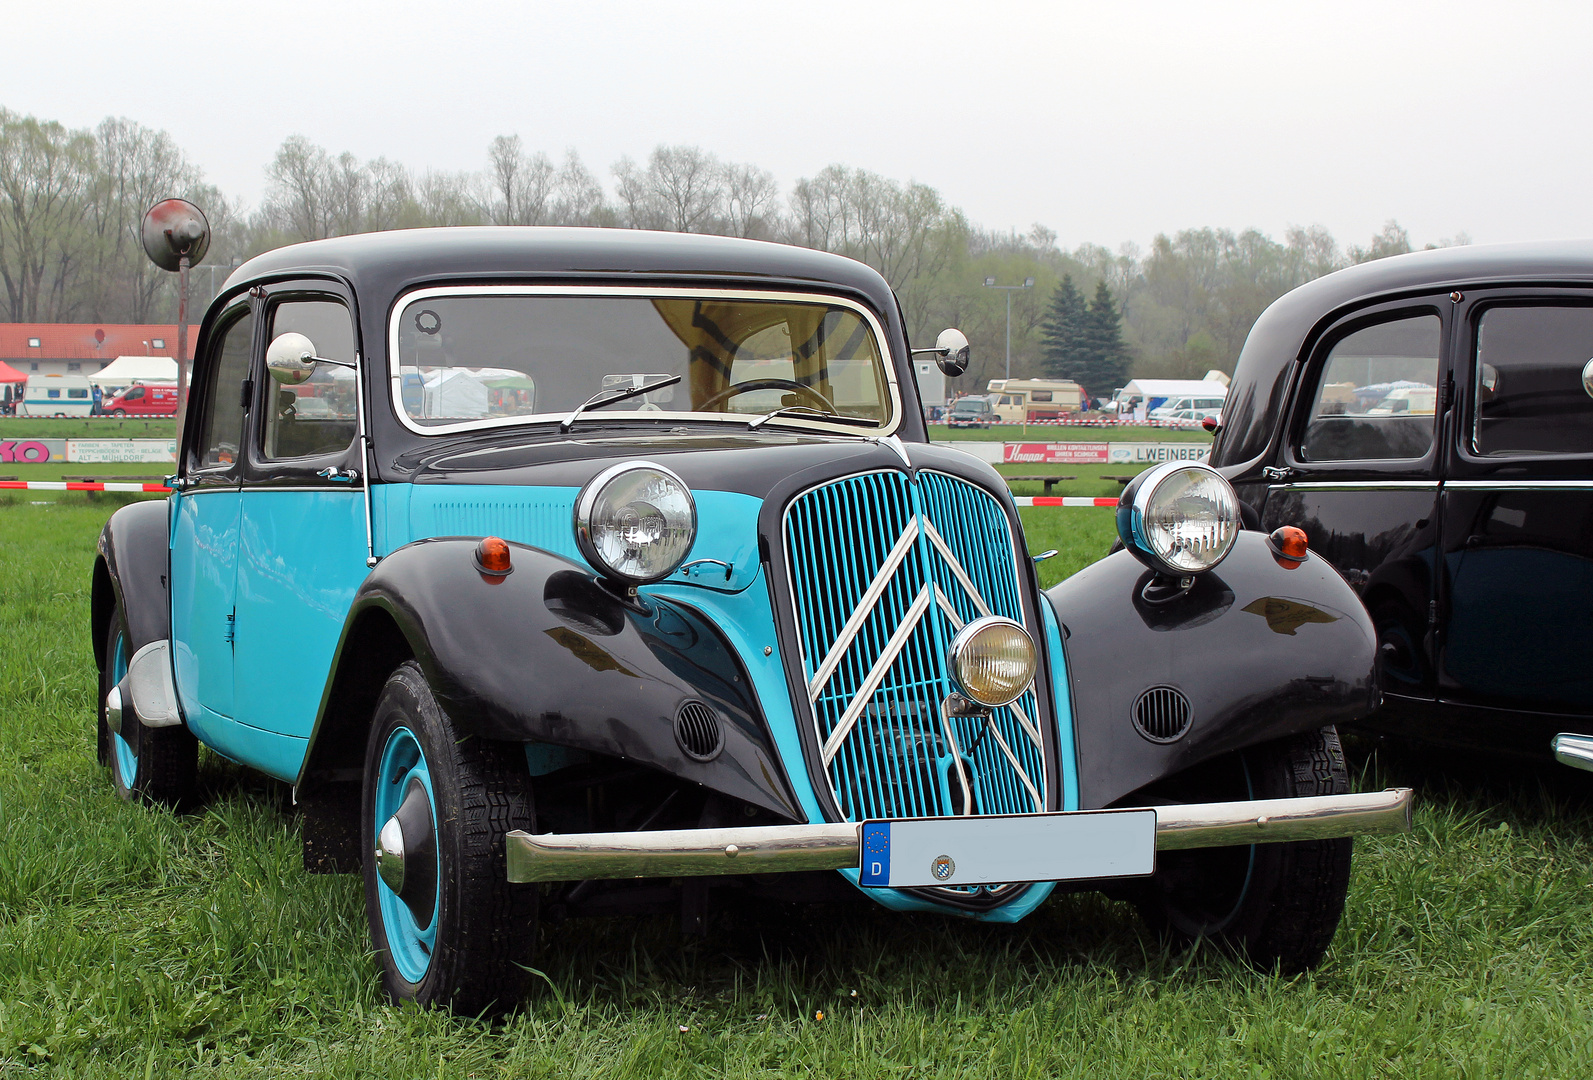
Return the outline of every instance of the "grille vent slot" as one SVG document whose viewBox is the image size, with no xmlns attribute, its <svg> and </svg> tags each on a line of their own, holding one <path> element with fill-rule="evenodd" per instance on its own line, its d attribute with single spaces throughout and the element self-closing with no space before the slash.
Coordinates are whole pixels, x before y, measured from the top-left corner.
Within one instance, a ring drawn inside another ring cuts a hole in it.
<svg viewBox="0 0 1593 1080">
<path fill-rule="evenodd" d="M 717 758 L 723 747 L 724 738 L 722 725 L 718 716 L 712 709 L 700 702 L 692 701 L 682 706 L 675 722 L 675 733 L 678 744 L 686 755 L 695 760 L 705 762 Z"/>
<path fill-rule="evenodd" d="M 1189 700 L 1181 691 L 1169 686 L 1156 686 L 1143 692 L 1133 705 L 1133 722 L 1140 735 L 1154 743 L 1171 743 L 1182 737 L 1190 726 L 1192 709 Z"/>
</svg>

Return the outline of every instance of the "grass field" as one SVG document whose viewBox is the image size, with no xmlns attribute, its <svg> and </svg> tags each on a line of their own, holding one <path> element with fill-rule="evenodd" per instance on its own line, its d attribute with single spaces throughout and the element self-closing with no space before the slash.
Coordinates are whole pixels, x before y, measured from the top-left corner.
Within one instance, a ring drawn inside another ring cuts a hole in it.
<svg viewBox="0 0 1593 1080">
<path fill-rule="evenodd" d="M 186 817 L 120 804 L 93 756 L 94 676 L 87 634 L 88 573 L 96 531 L 114 503 L 70 496 L 50 505 L 0 504 L 0 1078 L 19 1076 L 764 1077 L 791 1075 L 893 1077 L 1581 1077 L 1593 1070 L 1593 851 L 1587 775 L 1361 745 L 1355 753 L 1363 787 L 1412 783 L 1420 796 L 1415 835 L 1359 841 L 1349 907 L 1324 967 L 1297 980 L 1257 973 L 1207 948 L 1171 953 L 1142 931 L 1130 908 L 1090 895 L 1058 897 L 1016 928 L 858 908 L 743 908 L 718 916 L 705 943 L 683 946 L 668 918 L 545 925 L 538 988 L 521 1011 L 497 1026 L 386 1006 L 379 996 L 355 877 L 311 877 L 301 872 L 296 822 L 285 789 L 209 756 L 203 760 L 204 803 Z M 1050 578 L 1102 555 L 1111 538 L 1110 510 L 1027 511 L 1031 548 L 1063 547 L 1065 555 L 1044 565 Z"/>
<path fill-rule="evenodd" d="M 175 421 L 170 418 L 132 419 L 95 418 L 83 419 L 56 418 L 0 417 L 0 440 L 57 438 L 98 439 L 131 438 L 175 438 Z"/>
</svg>

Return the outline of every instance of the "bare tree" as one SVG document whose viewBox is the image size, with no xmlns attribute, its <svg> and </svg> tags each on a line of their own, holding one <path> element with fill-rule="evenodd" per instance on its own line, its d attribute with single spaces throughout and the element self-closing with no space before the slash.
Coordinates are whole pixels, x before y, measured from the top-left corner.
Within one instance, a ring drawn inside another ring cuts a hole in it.
<svg viewBox="0 0 1593 1080">
<path fill-rule="evenodd" d="M 0 108 L 0 277 L 6 290 L 7 316 L 11 321 L 61 321 L 75 313 L 75 287 L 93 235 L 84 225 L 84 203 L 93 184 L 94 138 L 86 131 L 70 131 L 57 122 L 42 122 Z"/>
<path fill-rule="evenodd" d="M 775 234 L 779 189 L 773 175 L 768 171 L 749 164 L 727 164 L 723 167 L 722 181 L 727 231 L 734 236 L 765 239 Z"/>
<path fill-rule="evenodd" d="M 489 148 L 490 171 L 494 197 L 491 205 L 490 218 L 494 224 L 531 226 L 550 223 L 550 213 L 557 172 L 545 153 L 538 153 L 529 157 L 523 151 L 520 136 L 514 135 L 496 137 Z"/>
<path fill-rule="evenodd" d="M 551 223 L 566 225 L 603 225 L 610 214 L 601 184 L 582 162 L 574 148 L 567 150 L 565 159 L 554 180 Z"/>
<path fill-rule="evenodd" d="M 721 167 L 714 156 L 696 147 L 676 147 L 658 146 L 650 155 L 646 181 L 657 206 L 661 207 L 665 228 L 681 232 L 716 232 L 717 219 L 724 196 Z"/>
</svg>

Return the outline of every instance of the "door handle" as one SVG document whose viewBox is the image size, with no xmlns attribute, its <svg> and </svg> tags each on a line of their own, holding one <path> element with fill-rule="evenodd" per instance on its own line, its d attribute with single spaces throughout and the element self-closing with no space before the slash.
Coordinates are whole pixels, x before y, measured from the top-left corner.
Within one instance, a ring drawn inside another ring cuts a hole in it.
<svg viewBox="0 0 1593 1080">
<path fill-rule="evenodd" d="M 331 467 L 317 471 L 316 475 L 333 482 L 351 483 L 358 478 L 358 471 L 353 469 L 341 470 Z"/>
</svg>

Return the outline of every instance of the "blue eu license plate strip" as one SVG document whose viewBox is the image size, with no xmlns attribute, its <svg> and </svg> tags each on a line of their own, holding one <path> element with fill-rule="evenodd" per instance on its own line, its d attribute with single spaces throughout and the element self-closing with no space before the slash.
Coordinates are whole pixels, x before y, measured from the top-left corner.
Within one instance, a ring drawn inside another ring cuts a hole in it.
<svg viewBox="0 0 1593 1080">
<path fill-rule="evenodd" d="M 976 885 L 1149 876 L 1155 870 L 1156 815 L 1152 808 L 1120 811 L 1078 812 L 997 817 L 944 818 L 865 822 L 862 827 L 859 884 L 866 887 L 925 887 L 941 885 Z"/>
</svg>

